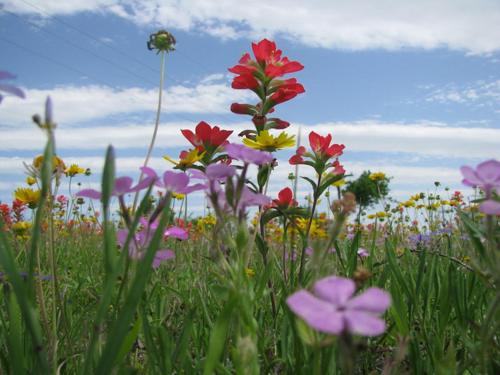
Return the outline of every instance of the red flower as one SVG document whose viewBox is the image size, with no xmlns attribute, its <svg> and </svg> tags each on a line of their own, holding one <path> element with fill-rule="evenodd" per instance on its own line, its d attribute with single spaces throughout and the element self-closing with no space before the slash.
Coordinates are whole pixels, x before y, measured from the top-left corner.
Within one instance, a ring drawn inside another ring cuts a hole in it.
<svg viewBox="0 0 500 375">
<path fill-rule="evenodd" d="M 3 218 L 3 222 L 7 225 L 5 226 L 9 226 L 12 224 L 12 220 L 10 215 L 11 213 L 11 211 L 9 205 L 5 204 L 0 204 L 0 214 Z"/>
<path fill-rule="evenodd" d="M 235 89 L 252 89 L 250 90 L 256 89 L 259 85 L 258 81 L 256 79 L 253 75 L 249 74 L 245 74 L 234 77 L 231 87 Z"/>
<path fill-rule="evenodd" d="M 306 151 L 305 147 L 303 146 L 297 147 L 296 154 L 292 156 L 289 160 L 289 163 L 292 165 L 300 164 L 304 163 L 304 158 L 303 160 L 302 156 Z"/>
<path fill-rule="evenodd" d="M 337 160 L 331 164 L 334 169 L 330 172 L 336 175 L 341 175 L 345 174 L 345 170 L 338 160 Z"/>
<path fill-rule="evenodd" d="M 273 103 L 273 105 L 285 102 L 295 97 L 299 94 L 305 92 L 304 88 L 301 84 L 297 83 L 295 79 L 290 79 L 296 82 L 289 82 L 284 84 L 280 86 L 276 92 L 271 95 L 270 99 Z"/>
<path fill-rule="evenodd" d="M 252 49 L 258 63 L 264 67 L 265 75 L 271 78 L 278 77 L 288 73 L 299 71 L 303 69 L 303 65 L 296 61 L 291 61 L 286 57 L 281 57 L 283 51 L 276 49 L 276 43 L 263 38 L 258 44 L 252 43 Z"/>
<path fill-rule="evenodd" d="M 225 144 L 227 142 L 227 138 L 231 135 L 233 131 L 223 130 L 216 126 L 212 127 L 202 120 L 195 128 L 195 133 L 188 129 L 180 130 L 185 137 L 193 146 L 197 147 L 199 151 L 210 149 L 215 149 L 220 146 Z"/>
<path fill-rule="evenodd" d="M 282 209 L 297 205 L 297 203 L 293 198 L 293 194 L 292 190 L 288 187 L 283 189 L 278 193 L 278 199 L 274 199 L 272 204 L 272 208 L 273 207 L 283 208 Z"/>
<path fill-rule="evenodd" d="M 321 136 L 313 131 L 311 131 L 309 135 L 309 142 L 312 150 L 317 154 L 324 155 L 328 157 L 328 158 L 341 156 L 345 147 L 346 146 L 337 144 L 330 145 L 332 138 L 331 134 L 329 134 L 325 137 Z"/>
<path fill-rule="evenodd" d="M 257 113 L 255 106 L 254 106 L 247 104 L 232 103 L 230 109 L 233 113 L 240 114 L 253 115 Z"/>
</svg>

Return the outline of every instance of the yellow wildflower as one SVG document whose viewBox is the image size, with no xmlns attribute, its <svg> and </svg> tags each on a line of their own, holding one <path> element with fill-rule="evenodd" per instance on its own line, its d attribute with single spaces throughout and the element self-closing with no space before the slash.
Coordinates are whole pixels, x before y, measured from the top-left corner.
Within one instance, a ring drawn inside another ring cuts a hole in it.
<svg viewBox="0 0 500 375">
<path fill-rule="evenodd" d="M 26 183 L 30 186 L 35 185 L 37 181 L 35 177 L 29 176 L 26 179 Z"/>
<path fill-rule="evenodd" d="M 346 183 L 345 179 L 340 179 L 340 180 L 333 182 L 332 185 L 336 187 L 340 187 L 345 185 Z"/>
<path fill-rule="evenodd" d="M 386 177 L 385 173 L 381 172 L 374 172 L 369 175 L 369 179 L 373 181 L 381 181 L 385 179 L 386 179 Z"/>
<path fill-rule="evenodd" d="M 373 219 L 377 216 L 374 214 L 368 214 L 367 217 L 369 219 Z"/>
<path fill-rule="evenodd" d="M 252 277 L 255 276 L 255 271 L 253 269 L 249 268 L 245 268 L 245 272 L 248 277 Z"/>
<path fill-rule="evenodd" d="M 173 192 L 171 192 L 172 197 L 175 199 L 179 200 L 183 200 L 185 198 L 185 194 Z"/>
<path fill-rule="evenodd" d="M 391 215 L 384 211 L 380 211 L 376 213 L 375 216 L 380 219 L 383 219 Z"/>
<path fill-rule="evenodd" d="M 406 208 L 414 207 L 416 206 L 415 201 L 410 199 L 411 200 L 406 201 L 401 203 L 402 206 Z"/>
<path fill-rule="evenodd" d="M 205 155 L 205 151 L 200 153 L 198 149 L 196 148 L 189 151 L 182 151 L 180 154 L 180 158 L 178 162 L 168 156 L 164 156 L 163 158 L 168 161 L 174 164 L 178 168 L 183 170 L 191 166 L 202 159 Z"/>
<path fill-rule="evenodd" d="M 25 240 L 29 239 L 29 231 L 32 225 L 30 222 L 22 221 L 21 221 L 13 224 L 12 224 L 11 228 L 16 238 L 16 239 Z"/>
<path fill-rule="evenodd" d="M 243 138 L 243 143 L 248 146 L 255 149 L 260 150 L 272 152 L 281 149 L 289 147 L 293 147 L 295 144 L 295 136 L 289 136 L 286 132 L 282 132 L 276 137 L 270 134 L 268 130 L 260 131 L 260 134 L 255 137 L 255 141 L 249 138 Z"/>
<path fill-rule="evenodd" d="M 53 158 L 52 165 L 54 169 L 54 172 L 58 170 L 63 170 L 66 168 L 64 163 L 62 159 L 57 156 L 54 155 Z M 38 170 L 40 170 L 44 159 L 43 155 L 39 155 L 33 159 L 33 167 L 37 169 Z"/>
<path fill-rule="evenodd" d="M 40 199 L 40 194 L 41 194 L 40 190 L 34 190 L 30 188 L 19 188 L 15 190 L 14 194 L 16 199 L 26 204 L 32 209 L 36 208 Z"/>
<path fill-rule="evenodd" d="M 87 171 L 76 164 L 71 164 L 70 167 L 66 168 L 64 172 L 65 172 L 66 176 L 73 177 L 76 175 L 81 174 L 83 174 Z"/>
</svg>

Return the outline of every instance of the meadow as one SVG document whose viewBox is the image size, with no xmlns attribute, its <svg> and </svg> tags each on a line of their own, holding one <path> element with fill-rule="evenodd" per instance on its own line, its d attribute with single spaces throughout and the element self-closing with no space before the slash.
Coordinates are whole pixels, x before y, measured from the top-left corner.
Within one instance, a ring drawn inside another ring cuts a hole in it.
<svg viewBox="0 0 500 375">
<path fill-rule="evenodd" d="M 302 63 L 286 58 L 273 41 L 265 39 L 252 44 L 252 53 L 245 54 L 229 71 L 235 75 L 231 87 L 255 93 L 255 104 L 233 103 L 230 111 L 248 119 L 249 128 L 240 134 L 241 143 L 227 142 L 233 131 L 201 122 L 193 129 L 181 129 L 188 148 L 175 160 L 166 156 L 165 171 L 156 171 L 148 166 L 159 124 L 160 104 L 145 162 L 135 176 L 122 176 L 115 166 L 115 149 L 107 148 L 100 189 L 82 189 L 70 184 L 73 178 L 90 172 L 78 165 L 67 165 L 57 154 L 57 121 L 52 114 L 54 103 L 47 97 L 44 115 L 33 115 L 34 126 L 47 138 L 46 148 L 26 168 L 26 186 L 13 191 L 14 201 L 0 203 L 0 374 L 443 374 L 500 374 L 500 200 L 500 161 L 487 160 L 475 167 L 462 166 L 463 183 L 476 191 L 470 198 L 436 183 L 432 194 L 418 192 L 402 202 L 390 198 L 389 179 L 383 172 L 367 172 L 354 179 L 341 163 L 345 145 L 333 143 L 334 135 L 308 131 L 304 144 L 286 130 L 290 123 L 278 117 L 279 105 L 305 93 L 304 87 L 294 78 L 282 78 L 303 69 Z M 288 162 L 296 172 L 287 179 L 277 197 L 268 194 L 269 181 L 273 179 L 277 151 L 289 148 L 296 150 Z M 175 48 L 175 38 L 164 30 L 152 34 L 147 47 L 160 55 L 162 76 L 165 56 Z M 204 216 L 190 214 L 187 198 L 192 192 L 203 192 L 208 209 Z M 309 201 L 300 204 L 296 189 L 299 178 L 310 184 Z M 0 90 L 22 97 L 21 89 L 2 83 Z M 67 194 L 58 190 L 64 180 L 73 189 Z M 318 200 L 328 201 L 328 211 L 319 210 Z M 0 79 L 14 78 L 6 72 L 1 72 Z"/>
</svg>

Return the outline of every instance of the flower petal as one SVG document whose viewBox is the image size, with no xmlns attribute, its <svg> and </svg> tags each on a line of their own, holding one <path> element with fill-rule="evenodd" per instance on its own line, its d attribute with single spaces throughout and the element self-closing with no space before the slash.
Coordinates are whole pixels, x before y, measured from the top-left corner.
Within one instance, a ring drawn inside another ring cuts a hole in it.
<svg viewBox="0 0 500 375">
<path fill-rule="evenodd" d="M 78 197 L 84 197 L 94 199 L 101 199 L 101 192 L 98 191 L 93 189 L 84 189 L 75 194 Z"/>
<path fill-rule="evenodd" d="M 115 179 L 113 193 L 113 195 L 122 195 L 129 192 L 133 182 L 133 178 L 126 176 L 124 177 L 120 177 Z"/>
<path fill-rule="evenodd" d="M 383 313 L 390 306 L 391 302 L 391 298 L 389 293 L 379 288 L 371 287 L 362 293 L 351 299 L 346 303 L 346 308 L 351 309 L 359 310 L 363 310 L 368 312 L 379 313 Z"/>
<path fill-rule="evenodd" d="M 161 263 L 167 260 L 171 259 L 175 257 L 175 253 L 171 250 L 160 250 L 156 252 L 155 257 L 153 261 L 152 267 L 156 269 L 157 268 L 161 265 Z"/>
<path fill-rule="evenodd" d="M 342 316 L 343 314 L 337 311 L 333 305 L 314 296 L 306 290 L 300 290 L 287 298 L 287 303 L 290 309 L 307 323 L 311 327 L 321 332 L 332 334 L 340 334 L 344 329 L 345 324 Z"/>
<path fill-rule="evenodd" d="M 479 210 L 484 213 L 488 215 L 500 215 L 500 202 L 499 202 L 492 200 L 486 200 L 480 205 Z"/>
<path fill-rule="evenodd" d="M 188 235 L 187 231 L 179 227 L 174 226 L 169 228 L 164 232 L 164 236 L 176 238 L 181 240 L 185 240 L 188 239 Z"/>
<path fill-rule="evenodd" d="M 355 290 L 355 284 L 353 280 L 345 278 L 335 276 L 331 276 L 322 279 L 318 281 L 314 284 L 314 292 L 318 297 L 335 305 L 336 306 L 344 306 L 350 297 L 354 294 Z"/>
<path fill-rule="evenodd" d="M 353 310 L 347 310 L 344 312 L 344 316 L 348 330 L 352 333 L 365 336 L 376 336 L 382 334 L 385 330 L 386 326 L 384 320 L 377 317 L 370 313 L 361 311 Z"/>
</svg>

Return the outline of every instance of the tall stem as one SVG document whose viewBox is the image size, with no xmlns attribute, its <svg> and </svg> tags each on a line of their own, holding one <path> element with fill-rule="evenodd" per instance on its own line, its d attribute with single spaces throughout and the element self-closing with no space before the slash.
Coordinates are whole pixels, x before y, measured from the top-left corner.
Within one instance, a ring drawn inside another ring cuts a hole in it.
<svg viewBox="0 0 500 375">
<path fill-rule="evenodd" d="M 143 166 L 147 168 L 153 150 L 156 139 L 160 121 L 160 117 L 162 104 L 162 98 L 164 83 L 165 60 L 165 56 L 166 52 L 161 50 L 160 73 L 160 82 L 158 100 L 157 110 L 156 114 L 155 125 L 153 133 L 151 140 L 146 156 Z M 138 192 L 136 192 L 134 199 L 133 207 L 133 211 L 135 211 L 137 205 L 138 199 Z M 144 174 L 142 171 L 138 182 L 142 181 Z"/>
<path fill-rule="evenodd" d="M 321 178 L 322 178 L 321 174 L 318 174 L 317 184 L 315 192 L 314 190 L 314 195 L 310 218 L 308 224 L 305 236 L 305 242 L 302 247 L 299 272 L 299 284 L 301 285 L 303 280 L 303 276 L 305 261 L 305 251 L 308 245 L 310 232 L 318 200 L 319 199 L 318 190 L 321 184 Z"/>
</svg>

